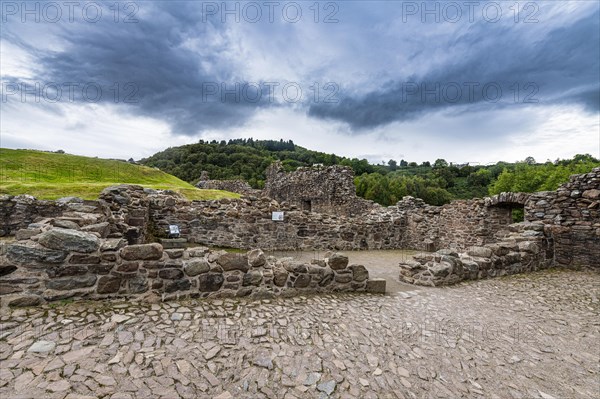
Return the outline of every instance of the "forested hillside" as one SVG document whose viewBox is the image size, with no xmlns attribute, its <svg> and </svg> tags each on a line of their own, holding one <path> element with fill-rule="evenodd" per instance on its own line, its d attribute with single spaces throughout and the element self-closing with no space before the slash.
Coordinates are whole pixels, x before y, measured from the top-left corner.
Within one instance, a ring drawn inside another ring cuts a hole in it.
<svg viewBox="0 0 600 399">
<path fill-rule="evenodd" d="M 237 140 L 206 142 L 200 139 L 199 143 L 169 148 L 139 162 L 149 166 L 157 167 L 186 181 L 193 183 L 197 182 L 200 177 L 202 171 L 207 171 L 212 179 L 242 179 L 247 181 L 255 188 L 263 188 L 266 168 L 275 160 L 281 160 L 286 170 L 291 171 L 301 166 L 310 166 L 316 164 L 331 165 L 340 164 L 351 166 L 357 176 L 366 173 L 386 173 L 387 169 L 383 166 L 370 165 L 367 160 L 352 159 L 310 150 L 296 145 L 292 141 L 276 140 L 235 139 Z"/>
<path fill-rule="evenodd" d="M 367 161 L 314 151 L 298 146 L 291 141 L 236 139 L 237 140 L 204 142 L 170 148 L 141 161 L 145 165 L 156 167 L 191 183 L 197 182 L 203 170 L 208 171 L 211 179 L 242 179 L 247 181 L 255 188 L 263 188 L 266 168 L 275 160 L 280 160 L 289 172 L 299 167 L 317 164 L 330 165 L 340 164 L 352 167 L 356 176 L 355 181 L 358 195 L 385 205 L 394 204 L 404 196 L 409 195 L 424 199 L 429 204 L 440 205 L 455 199 L 464 199 L 480 197 L 505 191 L 517 191 L 528 192 L 554 190 L 573 174 L 589 172 L 593 167 L 600 166 L 600 161 L 589 155 L 576 155 L 573 159 L 550 161 L 540 164 L 530 157 L 521 162 L 513 163 L 500 162 L 494 165 L 481 166 L 455 165 L 443 159 L 418 164 L 414 162 L 390 160 L 385 164 L 372 165 Z"/>
</svg>

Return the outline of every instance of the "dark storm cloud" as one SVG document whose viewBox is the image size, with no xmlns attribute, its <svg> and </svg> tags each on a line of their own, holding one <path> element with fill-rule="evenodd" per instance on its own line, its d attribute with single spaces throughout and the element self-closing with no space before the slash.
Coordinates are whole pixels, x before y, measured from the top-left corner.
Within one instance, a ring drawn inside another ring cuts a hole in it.
<svg viewBox="0 0 600 399">
<path fill-rule="evenodd" d="M 81 102 L 112 102 L 126 105 L 134 114 L 152 117 L 169 122 L 174 133 L 192 135 L 202 130 L 239 125 L 252 115 L 255 109 L 270 105 L 268 87 L 260 84 L 244 89 L 244 85 L 234 86 L 241 80 L 221 56 L 228 46 L 222 34 L 225 25 L 204 20 L 200 8 L 193 2 L 156 3 L 140 2 L 137 23 L 115 23 L 110 15 L 96 23 L 81 21 L 46 27 L 54 29 L 57 37 L 65 43 L 64 51 L 43 51 L 44 44 L 23 42 L 8 29 L 5 38 L 34 56 L 39 63 L 35 80 L 44 84 L 58 84 L 63 92 L 63 100 Z M 41 34 L 41 27 L 30 24 L 26 27 L 17 25 L 17 29 L 35 28 Z M 221 97 L 223 87 L 233 91 Z M 5 76 L 5 81 L 15 83 L 14 79 Z M 103 97 L 98 98 L 99 87 Z"/>
<path fill-rule="evenodd" d="M 62 85 L 93 83 L 85 94 L 94 98 L 97 84 L 103 95 L 97 102 L 116 102 L 133 115 L 146 116 L 167 122 L 174 133 L 191 135 L 210 129 L 222 129 L 242 125 L 259 110 L 282 103 L 272 102 L 268 76 L 261 76 L 264 80 L 246 90 L 234 82 L 244 82 L 246 56 L 260 58 L 270 51 L 277 55 L 269 59 L 279 72 L 277 61 L 282 60 L 282 71 L 286 70 L 286 60 L 292 58 L 294 72 L 306 81 L 301 83 L 307 92 L 312 82 L 321 82 L 324 76 L 372 76 L 365 84 L 368 88 L 356 87 L 357 83 L 339 81 L 338 103 L 308 102 L 297 105 L 314 117 L 345 122 L 356 131 L 418 118 L 441 109 L 449 109 L 456 114 L 477 110 L 524 106 L 525 101 L 538 101 L 526 105 L 581 104 L 594 113 L 599 110 L 599 18 L 598 6 L 585 17 L 574 20 L 565 13 L 566 25 L 548 30 L 519 28 L 523 25 L 477 23 L 460 26 L 429 24 L 409 32 L 409 25 L 400 26 L 399 38 L 384 34 L 387 25 L 398 21 L 398 6 L 391 2 L 348 2 L 343 5 L 339 24 L 327 25 L 274 24 L 246 24 L 236 40 L 227 32 L 241 27 L 221 23 L 219 15 L 204 18 L 200 1 L 176 2 L 139 2 L 138 23 L 115 23 L 109 11 L 99 23 L 21 24 L 14 19 L 3 25 L 2 38 L 27 52 L 36 62 L 31 67 L 37 81 Z M 405 76 L 385 66 L 405 50 L 409 55 L 404 66 Z M 321 54 L 309 46 L 301 47 L 306 32 L 322 39 Z M 327 61 L 321 69 L 304 66 L 317 59 L 319 54 Z M 240 43 L 249 34 L 264 46 L 253 52 L 252 40 Z M 80 88 L 74 91 L 74 101 L 89 102 Z M 353 70 L 352 59 L 369 60 Z M 440 48 L 453 57 L 439 61 Z M 17 79 L 3 75 L 4 82 L 19 83 Z M 249 54 L 235 54 L 237 46 Z M 222 97 L 224 85 L 232 92 Z M 468 125 L 464 132 L 473 132 Z"/>
<path fill-rule="evenodd" d="M 325 104 L 312 104 L 308 113 L 315 117 L 343 121 L 358 131 L 394 122 L 415 119 L 429 112 L 444 108 L 452 109 L 457 113 L 485 108 L 494 109 L 511 106 L 566 104 L 582 104 L 589 112 L 598 112 L 600 105 L 600 60 L 599 13 L 596 8 L 591 14 L 564 27 L 556 28 L 540 37 L 524 35 L 524 30 L 515 30 L 508 26 L 481 23 L 471 27 L 466 33 L 448 42 L 448 51 L 455 59 L 423 75 L 406 76 L 390 82 L 379 89 L 358 96 L 352 95 L 342 97 L 337 105 Z M 427 43 L 423 42 L 423 51 L 427 52 Z"/>
</svg>

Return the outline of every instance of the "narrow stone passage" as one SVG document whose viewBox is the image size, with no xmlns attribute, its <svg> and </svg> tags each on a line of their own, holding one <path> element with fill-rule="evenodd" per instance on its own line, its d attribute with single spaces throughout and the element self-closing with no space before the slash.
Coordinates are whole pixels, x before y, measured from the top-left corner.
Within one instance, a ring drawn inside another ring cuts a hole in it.
<svg viewBox="0 0 600 399">
<path fill-rule="evenodd" d="M 0 325 L 0 397 L 5 398 L 315 398 L 597 398 L 600 391 L 598 360 L 600 353 L 600 276 L 597 272 L 549 271 L 471 282 L 443 288 L 421 288 L 392 295 L 346 294 L 273 299 L 252 302 L 244 300 L 185 301 L 155 304 L 112 302 L 84 302 L 13 310 L 2 314 Z"/>
</svg>

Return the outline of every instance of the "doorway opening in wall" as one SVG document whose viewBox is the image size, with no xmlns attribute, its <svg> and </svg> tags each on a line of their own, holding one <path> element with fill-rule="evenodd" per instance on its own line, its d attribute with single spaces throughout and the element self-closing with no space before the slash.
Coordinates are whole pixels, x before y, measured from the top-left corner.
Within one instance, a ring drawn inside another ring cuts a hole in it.
<svg viewBox="0 0 600 399">
<path fill-rule="evenodd" d="M 312 210 L 312 201 L 310 200 L 302 200 L 302 210 L 305 210 L 311 212 Z"/>
</svg>

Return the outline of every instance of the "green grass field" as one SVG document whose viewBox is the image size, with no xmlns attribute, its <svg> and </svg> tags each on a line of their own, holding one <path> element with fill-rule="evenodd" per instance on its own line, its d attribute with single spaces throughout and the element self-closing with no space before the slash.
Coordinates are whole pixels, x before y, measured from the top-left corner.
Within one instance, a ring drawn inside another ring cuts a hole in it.
<svg viewBox="0 0 600 399">
<path fill-rule="evenodd" d="M 153 168 L 128 163 L 121 161 L 96 158 L 31 150 L 16 150 L 0 148 L 0 194 L 8 194 L 12 195 L 27 194 L 34 196 L 40 199 L 55 199 L 67 196 L 76 196 L 85 199 L 96 199 L 103 189 L 112 185 L 128 183 L 156 189 L 169 189 L 182 194 L 190 200 L 205 200 L 225 198 L 240 198 L 239 194 L 217 190 L 200 190 L 176 177 Z"/>
</svg>

